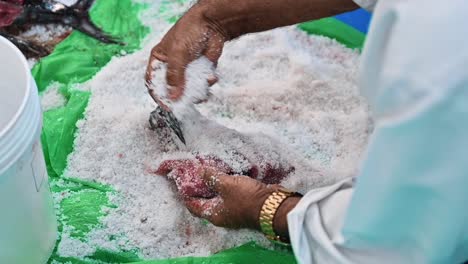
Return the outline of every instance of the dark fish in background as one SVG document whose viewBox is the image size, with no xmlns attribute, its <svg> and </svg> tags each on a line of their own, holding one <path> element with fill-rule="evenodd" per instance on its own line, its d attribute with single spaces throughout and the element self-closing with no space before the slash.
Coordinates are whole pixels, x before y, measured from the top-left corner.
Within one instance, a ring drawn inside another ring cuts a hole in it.
<svg viewBox="0 0 468 264">
<path fill-rule="evenodd" d="M 89 11 L 95 0 L 79 0 L 73 5 L 67 6 L 60 2 L 43 0 L 0 0 L 0 34 L 12 42 L 21 49 L 24 53 L 33 57 L 42 57 L 50 53 L 50 49 L 36 42 L 20 38 L 13 33 L 18 33 L 18 28 L 25 27 L 36 24 L 59 24 L 71 27 L 84 33 L 104 43 L 125 45 L 121 41 L 105 33 L 90 20 Z"/>
</svg>

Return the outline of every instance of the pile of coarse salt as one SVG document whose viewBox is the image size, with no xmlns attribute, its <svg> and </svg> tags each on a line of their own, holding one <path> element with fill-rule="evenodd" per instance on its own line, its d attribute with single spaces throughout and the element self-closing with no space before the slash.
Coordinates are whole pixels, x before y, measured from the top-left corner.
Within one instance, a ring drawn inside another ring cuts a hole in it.
<svg viewBox="0 0 468 264">
<path fill-rule="evenodd" d="M 148 118 L 155 105 L 145 88 L 144 74 L 150 50 L 161 38 L 170 25 L 153 17 L 153 32 L 151 40 L 141 51 L 123 57 L 115 58 L 90 81 L 80 88 L 91 90 L 92 95 L 83 120 L 79 121 L 74 150 L 69 159 L 66 175 L 110 185 L 119 192 L 110 196 L 117 209 L 105 209 L 109 214 L 102 219 L 102 226 L 88 234 L 86 243 L 70 237 L 65 227 L 58 248 L 58 255 L 84 257 L 99 247 L 115 251 L 138 248 L 143 258 L 164 258 L 191 255 L 206 255 L 253 240 L 265 245 L 269 244 L 260 233 L 247 230 L 230 230 L 219 228 L 191 216 L 180 201 L 173 183 L 153 173 L 161 161 L 168 158 L 193 158 L 195 153 L 218 156 L 231 166 L 241 170 L 245 165 L 235 157 L 238 152 L 252 160 L 292 164 L 296 170 L 282 183 L 287 187 L 303 192 L 355 174 L 371 128 L 367 105 L 359 95 L 356 83 L 359 54 L 325 37 L 309 36 L 293 27 L 289 27 L 243 37 L 227 44 L 217 67 L 219 82 L 212 87 L 210 100 L 195 107 L 201 114 L 194 119 L 187 118 L 182 121 L 187 146 L 148 128 Z"/>
<path fill-rule="evenodd" d="M 27 31 L 22 32 L 20 36 L 27 39 L 33 39 L 40 43 L 46 43 L 54 41 L 55 38 L 59 38 L 72 30 L 70 27 L 59 24 L 48 24 L 44 25 L 38 24 L 40 25 L 35 25 L 31 26 Z"/>
</svg>

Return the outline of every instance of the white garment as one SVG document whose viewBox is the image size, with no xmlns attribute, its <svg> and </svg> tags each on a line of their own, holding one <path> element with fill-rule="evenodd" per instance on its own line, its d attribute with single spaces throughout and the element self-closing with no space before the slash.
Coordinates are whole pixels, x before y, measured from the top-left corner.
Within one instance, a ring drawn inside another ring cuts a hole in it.
<svg viewBox="0 0 468 264">
<path fill-rule="evenodd" d="M 355 2 L 363 8 L 369 11 L 373 11 L 375 7 L 376 3 L 377 5 L 378 0 L 352 0 Z"/>
<path fill-rule="evenodd" d="M 384 251 L 372 250 L 353 250 L 342 246 L 344 241 L 341 234 L 341 230 L 347 209 L 354 190 L 353 188 L 352 179 L 347 179 L 333 185 L 309 191 L 288 215 L 289 234 L 296 258 L 301 263 L 357 263 L 370 264 L 379 263 L 386 264 L 403 263 L 400 257 Z"/>
<path fill-rule="evenodd" d="M 468 259 L 468 197 L 465 190 L 468 185 L 468 154 L 468 15 L 468 1 L 462 0 L 441 1 L 437 0 L 379 0 L 354 0 L 365 8 L 374 10 L 373 19 L 362 56 L 361 75 L 361 92 L 370 102 L 376 125 L 361 171 L 353 188 L 352 179 L 308 192 L 288 215 L 288 222 L 291 241 L 297 260 L 302 263 L 460 263 Z"/>
</svg>

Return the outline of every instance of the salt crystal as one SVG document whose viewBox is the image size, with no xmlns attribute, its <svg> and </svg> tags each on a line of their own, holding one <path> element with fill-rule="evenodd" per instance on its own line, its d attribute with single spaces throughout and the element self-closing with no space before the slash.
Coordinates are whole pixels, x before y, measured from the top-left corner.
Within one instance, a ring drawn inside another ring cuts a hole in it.
<svg viewBox="0 0 468 264">
<path fill-rule="evenodd" d="M 66 232 L 62 232 L 61 239 L 57 249 L 57 252 L 60 256 L 65 257 L 73 257 L 82 258 L 86 256 L 88 256 L 94 253 L 96 249 L 88 244 L 78 239 L 73 238 L 69 236 Z"/>
<path fill-rule="evenodd" d="M 29 29 L 21 33 L 20 37 L 27 39 L 32 39 L 41 43 L 54 42 L 54 39 L 62 36 L 68 32 L 72 30 L 70 27 L 59 24 L 46 24 L 44 25 L 38 24 L 32 25 Z"/>
<path fill-rule="evenodd" d="M 152 86 L 154 89 L 156 94 L 160 96 L 167 105 L 172 109 L 174 113 L 179 119 L 186 118 L 193 118 L 192 116 L 186 117 L 186 115 L 192 115 L 195 110 L 193 103 L 203 101 L 207 99 L 209 94 L 209 85 L 207 80 L 215 76 L 213 63 L 203 56 L 188 64 L 185 75 L 186 79 L 184 90 L 184 94 L 176 101 L 171 101 L 168 97 L 168 89 L 172 89 L 166 84 L 166 64 L 155 60 L 152 66 L 154 70 L 152 77 Z"/>
<path fill-rule="evenodd" d="M 63 106 L 66 102 L 66 100 L 64 96 L 59 92 L 60 87 L 60 83 L 54 83 L 50 85 L 49 85 L 48 89 L 42 93 L 41 94 L 41 102 L 43 112 Z"/>
</svg>

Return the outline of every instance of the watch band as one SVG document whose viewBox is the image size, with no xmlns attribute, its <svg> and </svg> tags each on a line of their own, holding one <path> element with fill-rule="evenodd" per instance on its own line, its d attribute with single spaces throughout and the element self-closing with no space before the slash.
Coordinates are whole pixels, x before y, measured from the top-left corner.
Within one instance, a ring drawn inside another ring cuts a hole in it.
<svg viewBox="0 0 468 264">
<path fill-rule="evenodd" d="M 273 226 L 273 221 L 276 213 L 281 204 L 289 197 L 293 196 L 297 193 L 295 193 L 283 188 L 280 188 L 272 193 L 265 201 L 261 209 L 259 219 L 260 226 L 262 231 L 267 238 L 274 241 L 284 242 L 289 240 L 282 238 L 275 233 Z"/>
</svg>

